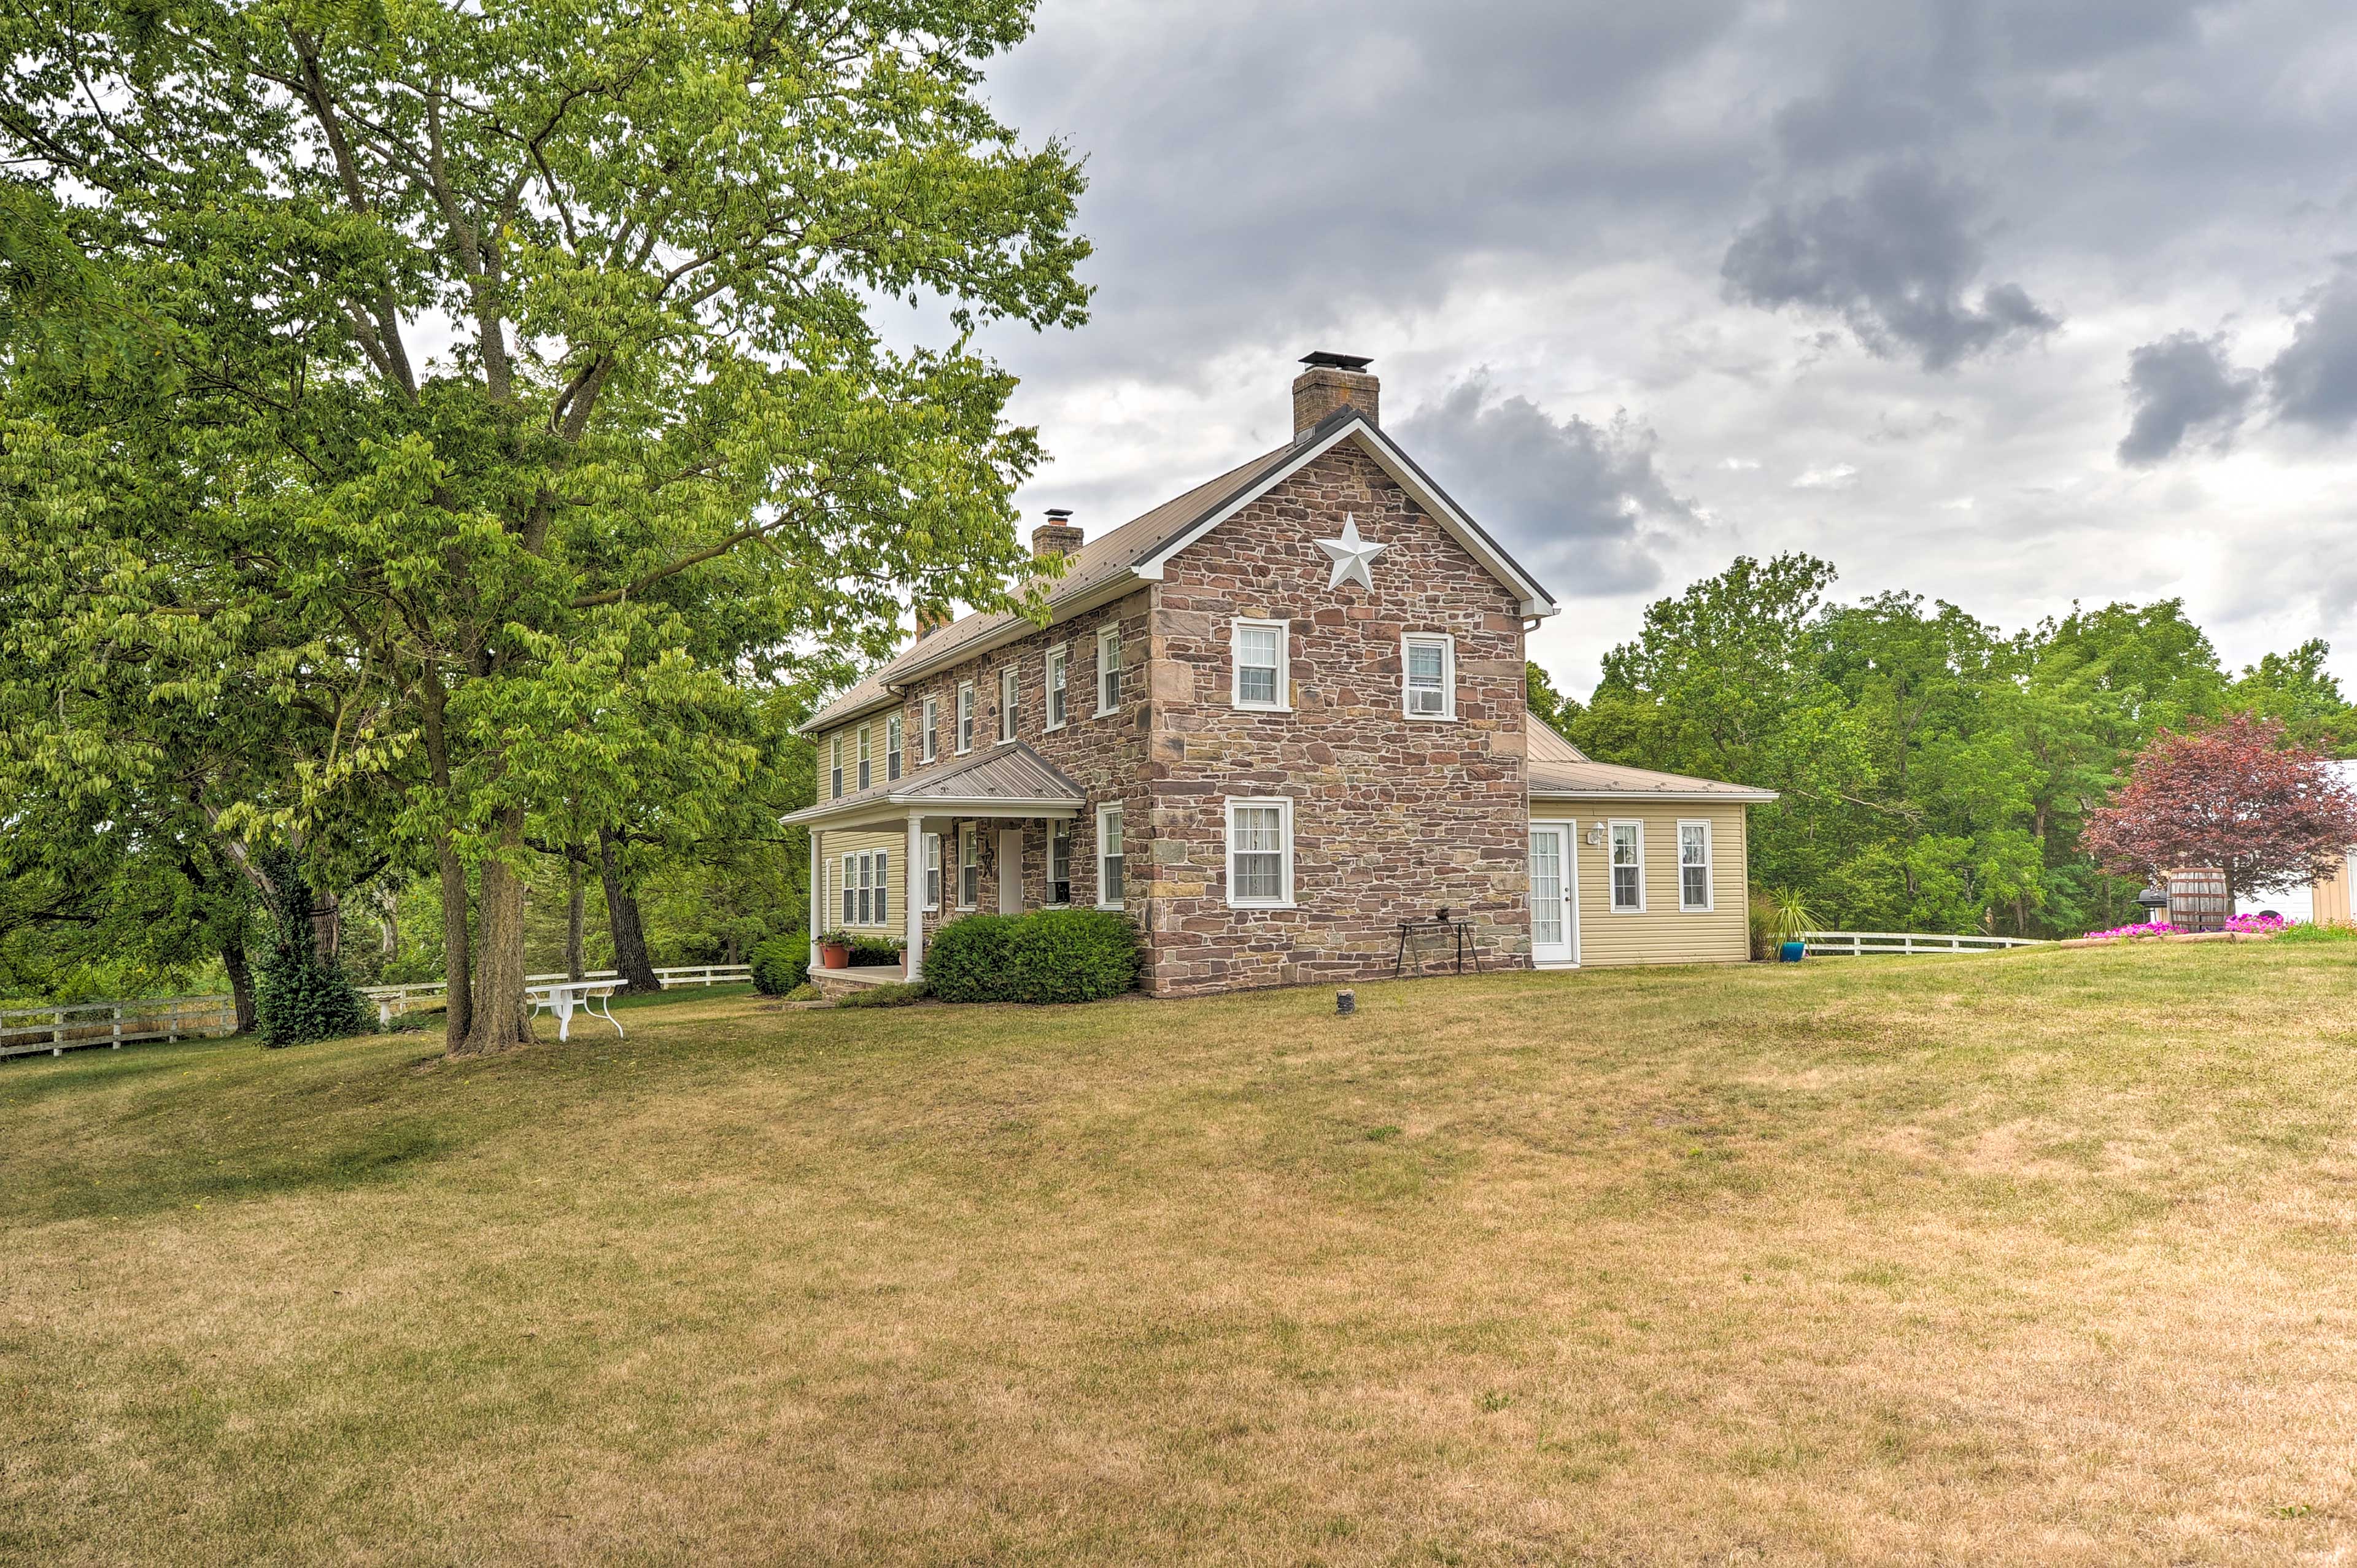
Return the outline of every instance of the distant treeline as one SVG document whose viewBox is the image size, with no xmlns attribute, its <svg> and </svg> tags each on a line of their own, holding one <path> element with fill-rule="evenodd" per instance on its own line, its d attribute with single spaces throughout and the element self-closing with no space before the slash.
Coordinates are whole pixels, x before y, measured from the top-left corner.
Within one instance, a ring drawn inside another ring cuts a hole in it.
<svg viewBox="0 0 2357 1568">
<path fill-rule="evenodd" d="M 1835 568 L 1813 556 L 1785 553 L 1765 563 L 1749 558 L 1648 608 L 1640 635 L 1608 654 L 1589 703 L 1564 699 L 1534 664 L 1532 706 L 1596 758 L 1772 788 L 1782 799 L 1752 812 L 1754 887 L 1799 892 L 1826 927 L 2072 936 L 2133 915 L 2136 883 L 2104 874 L 2080 845 L 2084 813 L 2105 800 L 2136 753 L 2158 729 L 2240 709 L 2283 720 L 2291 737 L 2340 757 L 2357 749 L 2357 714 L 2324 668 L 2329 646 L 2316 639 L 2231 674 L 2178 600 L 2083 608 L 2009 634 L 1948 603 L 1892 592 L 1848 604 L 1829 601 Z"/>
</svg>

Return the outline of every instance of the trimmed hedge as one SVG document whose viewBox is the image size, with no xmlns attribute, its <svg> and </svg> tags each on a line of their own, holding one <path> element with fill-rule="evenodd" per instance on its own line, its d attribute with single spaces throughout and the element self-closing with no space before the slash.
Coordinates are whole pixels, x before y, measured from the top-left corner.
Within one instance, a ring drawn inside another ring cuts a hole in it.
<svg viewBox="0 0 2357 1568">
<path fill-rule="evenodd" d="M 900 962 L 905 943 L 896 940 L 856 937 L 851 943 L 848 962 L 851 967 L 878 966 L 898 966 Z"/>
<path fill-rule="evenodd" d="M 809 966 L 809 940 L 804 932 L 791 932 L 766 940 L 755 947 L 749 956 L 752 981 L 758 992 L 765 995 L 785 995 L 806 983 Z"/>
<path fill-rule="evenodd" d="M 888 983 L 861 989 L 838 999 L 835 1004 L 838 1008 L 874 1008 L 909 1005 L 931 995 L 930 987 L 923 980 L 914 983 Z"/>
<path fill-rule="evenodd" d="M 933 994 L 943 1001 L 1056 1004 L 1097 1000 L 1127 993 L 1137 987 L 1142 961 L 1135 929 L 1121 913 L 1089 909 L 1060 909 L 1010 916 L 974 913 L 943 925 L 924 956 L 924 972 Z"/>
</svg>

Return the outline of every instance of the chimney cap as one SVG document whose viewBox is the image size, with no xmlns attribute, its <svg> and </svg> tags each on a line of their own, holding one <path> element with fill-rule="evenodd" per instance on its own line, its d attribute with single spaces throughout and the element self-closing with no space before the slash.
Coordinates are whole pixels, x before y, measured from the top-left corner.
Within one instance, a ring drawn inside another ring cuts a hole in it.
<svg viewBox="0 0 2357 1568">
<path fill-rule="evenodd" d="M 1071 509 L 1052 508 L 1046 510 L 1045 515 L 1051 522 L 1063 523 L 1074 514 Z"/>
<path fill-rule="evenodd" d="M 1317 350 L 1304 356 L 1299 362 L 1312 368 L 1333 368 L 1353 372 L 1363 371 L 1372 361 L 1372 356 L 1357 356 L 1324 350 Z"/>
</svg>

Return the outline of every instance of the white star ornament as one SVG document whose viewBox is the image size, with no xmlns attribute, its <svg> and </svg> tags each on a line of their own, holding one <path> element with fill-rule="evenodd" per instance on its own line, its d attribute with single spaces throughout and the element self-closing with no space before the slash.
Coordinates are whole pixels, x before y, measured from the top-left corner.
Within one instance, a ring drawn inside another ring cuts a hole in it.
<svg viewBox="0 0 2357 1568">
<path fill-rule="evenodd" d="M 1313 542 L 1333 562 L 1329 588 L 1334 589 L 1354 580 L 1372 593 L 1372 587 L 1369 564 L 1388 546 L 1362 541 L 1356 528 L 1354 515 L 1347 515 L 1338 540 Z"/>
</svg>

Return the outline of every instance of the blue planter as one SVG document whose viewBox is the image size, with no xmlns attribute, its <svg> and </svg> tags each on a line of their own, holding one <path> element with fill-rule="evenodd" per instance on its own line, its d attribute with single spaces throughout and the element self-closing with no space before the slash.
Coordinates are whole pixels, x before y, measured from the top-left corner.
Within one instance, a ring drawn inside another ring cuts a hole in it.
<svg viewBox="0 0 2357 1568">
<path fill-rule="evenodd" d="M 1800 940 L 1789 940 L 1781 944 L 1778 954 L 1778 962 L 1797 963 L 1803 961 L 1805 950 L 1805 943 Z"/>
</svg>

